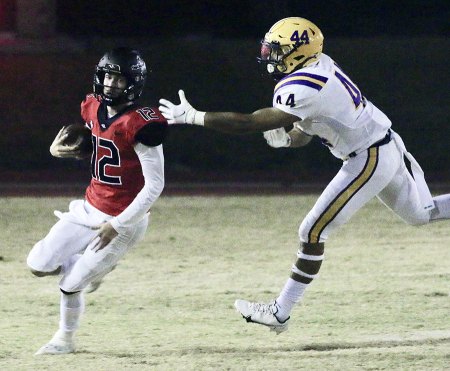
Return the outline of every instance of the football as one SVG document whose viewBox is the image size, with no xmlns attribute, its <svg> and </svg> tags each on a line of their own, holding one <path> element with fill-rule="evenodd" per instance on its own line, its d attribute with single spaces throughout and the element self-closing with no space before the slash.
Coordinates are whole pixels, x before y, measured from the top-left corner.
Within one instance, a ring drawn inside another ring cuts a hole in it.
<svg viewBox="0 0 450 371">
<path fill-rule="evenodd" d="M 79 142 L 79 148 L 81 156 L 84 157 L 90 155 L 92 152 L 92 146 L 91 131 L 87 127 L 82 124 L 71 124 L 64 127 L 63 135 L 64 134 L 68 136 L 63 140 L 63 144 L 68 146 L 73 145 Z"/>
</svg>

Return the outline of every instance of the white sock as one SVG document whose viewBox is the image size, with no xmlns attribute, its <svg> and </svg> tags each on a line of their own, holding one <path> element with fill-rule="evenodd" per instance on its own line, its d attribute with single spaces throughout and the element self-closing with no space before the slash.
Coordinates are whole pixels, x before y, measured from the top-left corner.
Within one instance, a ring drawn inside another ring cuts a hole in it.
<svg viewBox="0 0 450 371">
<path fill-rule="evenodd" d="M 60 311 L 59 334 L 67 340 L 71 340 L 75 332 L 79 326 L 80 318 L 84 311 L 85 305 L 84 300 L 84 296 L 82 292 L 79 292 L 69 295 L 61 293 L 60 307 Z"/>
<path fill-rule="evenodd" d="M 289 317 L 290 313 L 295 305 L 301 300 L 304 294 L 305 290 L 309 284 L 302 283 L 289 278 L 286 283 L 277 299 L 276 299 L 278 310 L 276 315 L 279 320 L 283 321 Z"/>
</svg>

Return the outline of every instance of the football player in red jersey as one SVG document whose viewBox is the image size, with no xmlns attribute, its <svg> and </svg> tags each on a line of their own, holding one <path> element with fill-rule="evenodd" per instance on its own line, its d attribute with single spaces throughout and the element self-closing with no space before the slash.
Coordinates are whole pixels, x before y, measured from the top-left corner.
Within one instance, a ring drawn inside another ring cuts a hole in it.
<svg viewBox="0 0 450 371">
<path fill-rule="evenodd" d="M 147 75 L 146 65 L 139 52 L 129 48 L 117 48 L 104 54 L 96 67 L 94 77 L 94 93 L 87 96 L 81 104 L 81 116 L 91 132 L 92 150 L 90 154 L 92 179 L 86 191 L 85 199 L 71 201 L 68 212 L 54 211 L 59 220 L 51 229 L 45 238 L 35 244 L 28 256 L 27 264 L 35 276 L 61 275 L 59 285 L 61 292 L 59 329 L 48 344 L 44 345 L 36 354 L 62 354 L 75 352 L 74 334 L 78 327 L 84 308 L 84 292 L 89 284 L 96 288 L 103 277 L 114 268 L 120 258 L 143 238 L 149 222 L 149 210 L 162 192 L 164 185 L 164 160 L 162 143 L 168 130 L 167 121 L 156 108 L 139 106 L 135 103 L 142 93 Z M 49 151 L 56 157 L 88 157 L 87 153 L 80 154 L 81 140 L 71 143 L 66 143 L 68 135 L 64 128 L 58 133 Z"/>
</svg>

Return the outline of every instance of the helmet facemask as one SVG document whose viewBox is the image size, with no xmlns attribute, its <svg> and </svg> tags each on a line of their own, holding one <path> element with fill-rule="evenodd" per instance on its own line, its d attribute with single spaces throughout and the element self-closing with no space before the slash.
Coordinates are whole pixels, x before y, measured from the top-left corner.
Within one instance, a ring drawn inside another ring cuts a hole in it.
<svg viewBox="0 0 450 371">
<path fill-rule="evenodd" d="M 109 106 L 114 106 L 136 101 L 141 96 L 146 80 L 147 72 L 145 63 L 137 51 L 126 48 L 117 48 L 105 54 L 96 67 L 94 75 L 94 93 L 102 98 L 102 101 Z M 104 94 L 104 81 L 106 73 L 113 74 L 117 74 L 125 77 L 128 82 L 122 92 L 114 96 Z"/>
<path fill-rule="evenodd" d="M 261 57 L 256 59 L 266 74 L 268 73 L 270 75 L 276 80 L 278 80 L 285 76 L 285 74 L 288 68 L 285 63 L 286 58 L 297 50 L 297 45 L 292 46 L 286 45 L 281 45 L 277 42 L 269 42 L 264 39 L 261 42 Z"/>
<path fill-rule="evenodd" d="M 105 74 L 107 73 L 114 74 L 118 73 L 104 68 L 97 67 L 94 77 L 94 91 L 97 95 L 101 96 L 103 101 L 106 105 L 110 106 L 114 106 L 126 103 L 135 101 L 139 97 L 144 85 L 145 79 L 136 83 L 130 83 L 130 78 L 125 76 L 127 80 L 127 84 L 124 90 L 113 86 L 113 89 L 122 90 L 122 92 L 114 96 L 104 94 L 104 89 L 106 85 L 104 83 Z M 136 91 L 139 91 L 139 94 L 136 94 Z"/>
</svg>

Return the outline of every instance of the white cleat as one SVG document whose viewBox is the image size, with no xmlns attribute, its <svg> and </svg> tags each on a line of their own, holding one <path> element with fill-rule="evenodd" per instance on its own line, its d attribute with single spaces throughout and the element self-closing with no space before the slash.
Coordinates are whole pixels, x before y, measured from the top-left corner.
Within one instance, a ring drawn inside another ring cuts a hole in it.
<svg viewBox="0 0 450 371">
<path fill-rule="evenodd" d="M 59 355 L 73 353 L 75 352 L 75 346 L 73 342 L 61 341 L 55 342 L 51 341 L 39 349 L 35 354 L 36 355 L 46 355 L 44 354 L 53 355 Z"/>
<path fill-rule="evenodd" d="M 277 335 L 287 330 L 288 328 L 288 322 L 290 317 L 283 321 L 281 321 L 275 316 L 278 311 L 276 301 L 272 302 L 268 304 L 260 303 L 254 303 L 244 300 L 236 300 L 234 305 L 239 313 L 245 318 L 247 322 L 250 322 L 260 324 L 269 327 L 271 331 L 275 331 Z"/>
</svg>

